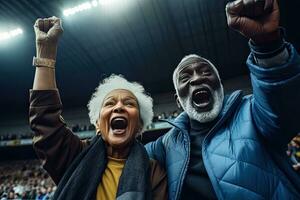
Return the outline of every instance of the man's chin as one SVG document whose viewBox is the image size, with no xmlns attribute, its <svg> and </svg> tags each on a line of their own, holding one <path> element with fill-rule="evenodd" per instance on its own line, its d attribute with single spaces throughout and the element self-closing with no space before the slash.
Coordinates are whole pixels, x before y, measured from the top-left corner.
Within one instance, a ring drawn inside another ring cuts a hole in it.
<svg viewBox="0 0 300 200">
<path fill-rule="evenodd" d="M 206 112 L 199 112 L 195 111 L 191 113 L 190 111 L 188 114 L 191 119 L 192 119 L 197 121 L 201 123 L 204 123 L 212 121 L 217 117 L 210 114 L 212 113 L 210 111 Z"/>
<path fill-rule="evenodd" d="M 224 95 L 223 86 L 221 85 L 219 89 L 218 89 L 213 92 L 208 104 L 204 106 L 198 106 L 189 98 L 183 99 L 179 98 L 180 103 L 190 118 L 194 120 L 201 122 L 199 123 L 204 123 L 212 121 L 217 118 L 219 114 L 221 111 L 223 105 Z"/>
<path fill-rule="evenodd" d="M 196 104 L 192 103 L 188 104 L 185 110 L 191 119 L 198 121 L 201 123 L 211 122 L 211 121 L 215 120 L 221 111 L 223 102 L 223 96 L 222 94 L 218 96 L 215 94 L 214 98 L 205 106 L 197 106 Z"/>
<path fill-rule="evenodd" d="M 207 112 L 211 111 L 213 108 L 213 102 L 211 101 L 208 102 L 200 104 L 197 104 L 194 102 L 191 103 L 192 106 L 198 113 Z"/>
</svg>

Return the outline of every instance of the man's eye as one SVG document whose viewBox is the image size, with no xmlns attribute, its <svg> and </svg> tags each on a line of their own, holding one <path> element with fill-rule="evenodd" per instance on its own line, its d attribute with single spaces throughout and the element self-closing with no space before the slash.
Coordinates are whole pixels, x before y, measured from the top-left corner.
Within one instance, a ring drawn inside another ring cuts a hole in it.
<svg viewBox="0 0 300 200">
<path fill-rule="evenodd" d="M 188 78 L 185 78 L 180 81 L 184 82 L 188 81 Z"/>
<path fill-rule="evenodd" d="M 206 76 L 210 76 L 211 74 L 211 72 L 209 71 L 204 71 L 206 72 L 202 72 L 202 75 Z"/>
<path fill-rule="evenodd" d="M 187 76 L 182 76 L 181 78 L 180 76 L 180 81 L 183 82 L 184 82 L 188 81 L 189 77 Z"/>
</svg>

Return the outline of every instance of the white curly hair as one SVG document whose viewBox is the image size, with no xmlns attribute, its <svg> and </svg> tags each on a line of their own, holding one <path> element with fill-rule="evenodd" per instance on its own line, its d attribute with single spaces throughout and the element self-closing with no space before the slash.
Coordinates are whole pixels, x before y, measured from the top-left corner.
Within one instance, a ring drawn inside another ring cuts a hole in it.
<svg viewBox="0 0 300 200">
<path fill-rule="evenodd" d="M 152 123 L 153 113 L 153 100 L 145 91 L 144 87 L 140 84 L 136 82 L 130 82 L 125 79 L 122 75 L 117 75 L 113 74 L 109 77 L 104 79 L 95 90 L 87 106 L 89 111 L 89 116 L 91 124 L 96 125 L 98 119 L 100 115 L 100 113 L 105 97 L 112 91 L 118 89 L 124 89 L 129 91 L 133 93 L 133 94 L 137 99 L 139 107 L 140 119 L 141 117 L 143 127 L 141 133 L 146 129 L 146 127 Z"/>
</svg>

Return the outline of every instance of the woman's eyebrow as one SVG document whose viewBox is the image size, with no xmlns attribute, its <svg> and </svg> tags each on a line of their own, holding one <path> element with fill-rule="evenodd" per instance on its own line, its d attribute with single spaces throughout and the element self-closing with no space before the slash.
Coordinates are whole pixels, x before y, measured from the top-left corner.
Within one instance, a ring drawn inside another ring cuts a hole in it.
<svg viewBox="0 0 300 200">
<path fill-rule="evenodd" d="M 125 97 L 124 96 L 124 100 L 132 100 L 137 101 L 137 99 L 133 97 L 129 96 Z"/>
<path fill-rule="evenodd" d="M 124 100 L 133 100 L 137 101 L 137 99 L 133 97 L 129 96 L 127 96 L 122 99 Z M 114 100 L 117 98 L 114 96 L 109 96 L 105 98 L 104 101 L 110 100 Z"/>
<path fill-rule="evenodd" d="M 105 98 L 104 101 L 110 100 L 114 100 L 114 96 L 109 96 Z"/>
</svg>

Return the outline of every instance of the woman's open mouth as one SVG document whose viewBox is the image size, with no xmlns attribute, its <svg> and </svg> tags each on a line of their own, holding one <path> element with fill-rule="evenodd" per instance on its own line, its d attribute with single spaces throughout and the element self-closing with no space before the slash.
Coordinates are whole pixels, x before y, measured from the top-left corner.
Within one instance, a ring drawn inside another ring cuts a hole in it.
<svg viewBox="0 0 300 200">
<path fill-rule="evenodd" d="M 208 106 L 212 104 L 212 94 L 209 88 L 205 87 L 204 87 L 197 89 L 193 91 L 192 96 L 192 102 L 194 107 L 198 109 L 204 109 L 208 107 Z"/>
<path fill-rule="evenodd" d="M 113 134 L 120 135 L 125 133 L 126 131 L 127 125 L 128 127 L 128 122 L 126 118 L 124 117 L 115 117 L 111 120 L 110 124 L 112 131 Z"/>
</svg>

